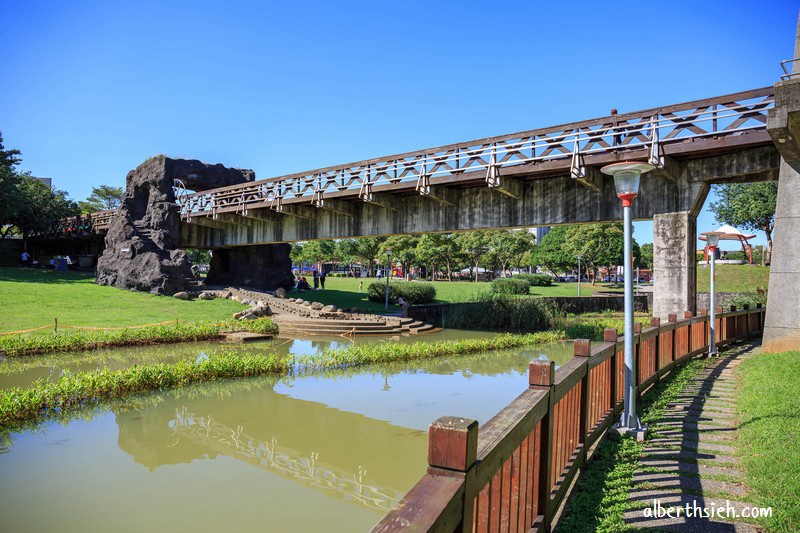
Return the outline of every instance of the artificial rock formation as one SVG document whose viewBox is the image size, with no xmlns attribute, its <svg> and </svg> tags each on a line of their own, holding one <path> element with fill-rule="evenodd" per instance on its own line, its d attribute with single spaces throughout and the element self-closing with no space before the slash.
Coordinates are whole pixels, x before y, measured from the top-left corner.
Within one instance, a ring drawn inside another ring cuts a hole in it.
<svg viewBox="0 0 800 533">
<path fill-rule="evenodd" d="M 291 271 L 290 244 L 269 244 L 214 250 L 206 280 L 207 284 L 231 285 L 261 289 L 272 290 L 280 288 L 289 289 L 293 287 L 294 282 Z"/>
<path fill-rule="evenodd" d="M 97 264 L 97 284 L 160 294 L 169 294 L 198 288 L 186 253 L 180 249 L 180 215 L 173 188 L 174 180 L 179 179 L 190 189 L 201 190 L 255 180 L 254 171 L 225 168 L 221 165 L 210 165 L 194 160 L 177 160 L 158 155 L 146 161 L 129 173 L 126 179 L 126 192 L 117 217 L 112 221 L 105 239 L 107 245 Z"/>
</svg>

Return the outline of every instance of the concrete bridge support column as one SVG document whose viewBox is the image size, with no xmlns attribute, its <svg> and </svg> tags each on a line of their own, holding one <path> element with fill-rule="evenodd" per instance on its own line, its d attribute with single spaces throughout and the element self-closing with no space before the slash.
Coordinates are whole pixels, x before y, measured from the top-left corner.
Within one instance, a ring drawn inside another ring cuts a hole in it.
<svg viewBox="0 0 800 533">
<path fill-rule="evenodd" d="M 781 166 L 773 238 L 773 250 L 769 282 L 768 299 L 763 338 L 763 352 L 778 352 L 788 350 L 800 350 L 800 173 L 783 160 Z"/>
<path fill-rule="evenodd" d="M 696 216 L 689 212 L 676 212 L 655 215 L 653 219 L 654 247 L 653 269 L 654 285 L 653 316 L 666 320 L 670 313 L 680 313 L 687 310 L 696 312 L 696 245 L 697 239 Z"/>
</svg>

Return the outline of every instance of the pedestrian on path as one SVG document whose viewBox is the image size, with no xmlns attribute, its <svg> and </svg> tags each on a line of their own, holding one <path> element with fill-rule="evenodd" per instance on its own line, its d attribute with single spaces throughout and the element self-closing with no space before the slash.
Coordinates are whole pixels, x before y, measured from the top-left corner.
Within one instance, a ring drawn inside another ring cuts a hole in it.
<svg viewBox="0 0 800 533">
<path fill-rule="evenodd" d="M 319 274 L 317 270 L 313 270 L 313 287 L 316 291 L 319 287 Z"/>
<path fill-rule="evenodd" d="M 325 284 L 326 276 L 325 272 L 322 272 L 319 277 L 319 281 L 321 289 L 324 290 L 325 288 Z"/>
</svg>

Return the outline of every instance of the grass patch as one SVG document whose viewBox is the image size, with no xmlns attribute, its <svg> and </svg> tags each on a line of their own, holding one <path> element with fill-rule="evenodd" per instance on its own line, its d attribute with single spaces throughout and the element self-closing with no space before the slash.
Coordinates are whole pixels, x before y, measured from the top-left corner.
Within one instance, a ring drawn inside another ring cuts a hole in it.
<svg viewBox="0 0 800 533">
<path fill-rule="evenodd" d="M 588 313 L 580 315 L 574 316 L 567 319 L 566 330 L 569 337 L 575 339 L 580 338 L 598 341 L 602 341 L 604 337 L 604 329 L 611 328 L 618 330 L 618 334 L 623 334 L 624 328 L 624 313 Z M 650 316 L 645 313 L 637 313 L 634 317 L 634 321 L 642 324 L 643 329 L 650 326 Z"/>
<path fill-rule="evenodd" d="M 738 442 L 747 483 L 752 489 L 750 501 L 755 505 L 772 508 L 774 515 L 761 523 L 768 531 L 800 531 L 800 400 L 800 351 L 772 354 L 760 354 L 743 361 L 738 370 L 742 385 L 740 392 L 738 410 L 740 419 L 739 438 Z"/>
<path fill-rule="evenodd" d="M 147 364 L 114 371 L 105 369 L 66 375 L 53 383 L 42 378 L 26 388 L 13 388 L 0 391 L 0 435 L 35 426 L 49 416 L 70 420 L 69 411 L 96 407 L 98 402 L 119 399 L 142 392 L 179 387 L 204 381 L 269 374 L 310 373 L 342 368 L 350 368 L 375 363 L 392 363 L 499 350 L 554 342 L 564 338 L 564 332 L 540 332 L 526 335 L 501 335 L 488 339 L 472 339 L 456 341 L 419 342 L 412 344 L 387 343 L 358 345 L 336 350 L 329 349 L 317 356 L 304 356 L 250 355 L 227 351 L 218 352 L 201 361 L 183 361 L 173 364 Z"/>
<path fill-rule="evenodd" d="M 384 304 L 380 302 L 370 302 L 367 297 L 367 288 L 376 278 L 351 278 L 327 277 L 325 290 L 298 292 L 291 292 L 291 296 L 300 297 L 306 300 L 317 301 L 326 305 L 333 305 L 345 309 L 356 308 L 384 312 Z M 448 303 L 476 301 L 481 294 L 491 292 L 491 282 L 452 281 L 454 282 L 440 281 L 434 282 L 414 281 L 407 283 L 421 284 L 433 286 L 436 291 L 436 299 L 433 303 Z M 532 286 L 529 293 L 533 296 L 577 296 L 577 283 L 554 283 L 547 287 Z M 600 284 L 593 286 L 587 283 L 581 283 L 581 295 L 587 296 L 596 292 L 620 290 L 617 288 Z M 390 311 L 397 311 L 399 307 L 390 303 Z M 392 279 L 393 283 L 403 284 L 408 282 Z M 363 282 L 363 291 L 359 293 L 359 282 Z M 384 285 L 386 280 L 381 280 Z"/>
<path fill-rule="evenodd" d="M 0 333 L 23 330 L 51 324 L 56 317 L 60 326 L 120 327 L 158 323 L 179 320 L 183 322 L 216 322 L 230 320 L 233 313 L 240 311 L 246 307 L 235 301 L 223 299 L 183 301 L 170 297 L 130 291 L 95 284 L 93 275 L 69 272 L 64 273 L 48 270 L 13 268 L 0 268 L 0 321 Z M 53 329 L 41 331 L 43 335 L 51 334 Z"/>
<path fill-rule="evenodd" d="M 24 389 L 17 388 L 0 391 L 0 433 L 32 423 L 67 409 L 80 409 L 103 400 L 114 399 L 151 390 L 173 388 L 210 380 L 252 376 L 289 371 L 289 365 L 286 358 L 281 359 L 274 355 L 241 355 L 234 352 L 219 352 L 202 361 L 183 361 L 173 364 L 155 364 L 136 366 L 127 369 L 112 371 L 105 369 L 66 375 L 56 382 L 41 380 Z"/>
<path fill-rule="evenodd" d="M 624 512 L 632 507 L 628 496 L 633 486 L 633 479 L 644 445 L 636 442 L 632 437 L 620 437 L 609 433 L 598 445 L 592 458 L 576 484 L 571 498 L 558 527 L 559 531 L 580 532 L 610 532 L 636 529 L 624 524 Z M 694 376 L 706 365 L 708 361 L 695 359 L 673 372 L 648 391 L 636 404 L 643 424 L 652 425 L 664 415 L 668 403 L 673 401 Z"/>
<path fill-rule="evenodd" d="M 90 350 L 109 347 L 168 343 L 219 339 L 224 332 L 241 331 L 277 335 L 279 326 L 267 318 L 262 318 L 257 320 L 211 324 L 205 323 L 182 323 L 104 331 L 100 330 L 69 330 L 65 333 L 42 335 L 8 335 L 0 337 L 0 356 L 16 356 L 79 350 Z"/>
<path fill-rule="evenodd" d="M 368 364 L 394 362 L 462 355 L 486 351 L 492 351 L 557 342 L 566 339 L 564 331 L 548 331 L 520 335 L 502 334 L 490 338 L 449 341 L 417 342 L 412 344 L 384 343 L 357 345 L 341 349 L 329 349 L 318 355 L 297 357 L 296 362 L 302 371 L 314 371 L 338 368 L 354 367 Z"/>
<path fill-rule="evenodd" d="M 767 290 L 770 268 L 747 264 L 741 265 L 717 264 L 715 268 L 716 276 L 716 291 L 721 292 L 735 292 L 756 293 L 758 288 Z M 710 266 L 697 264 L 697 292 L 710 292 Z"/>
</svg>

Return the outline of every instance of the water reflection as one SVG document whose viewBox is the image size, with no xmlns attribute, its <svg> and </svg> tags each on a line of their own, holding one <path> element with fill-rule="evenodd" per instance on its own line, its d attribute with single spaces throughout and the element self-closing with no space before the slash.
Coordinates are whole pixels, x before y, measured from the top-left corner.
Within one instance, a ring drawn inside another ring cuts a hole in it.
<svg viewBox="0 0 800 533">
<path fill-rule="evenodd" d="M 202 384 L 177 390 L 133 397 L 90 411 L 69 415 L 76 421 L 48 422 L 41 432 L 18 432 L 5 445 L 10 451 L 0 456 L 0 474 L 7 489 L 0 489 L 0 517 L 8 530 L 100 530 L 112 522 L 115 530 L 139 531 L 143 529 L 213 531 L 222 529 L 316 531 L 320 529 L 350 531 L 368 529 L 416 482 L 426 469 L 427 426 L 435 417 L 450 414 L 477 418 L 482 424 L 526 388 L 526 369 L 530 359 L 551 358 L 560 363 L 569 359 L 571 347 L 558 345 L 535 350 L 522 349 L 338 370 L 309 375 L 244 379 Z"/>
<path fill-rule="evenodd" d="M 443 330 L 438 332 L 421 336 L 397 337 L 386 339 L 370 337 L 357 337 L 352 341 L 337 337 L 316 337 L 312 340 L 279 338 L 263 342 L 244 345 L 212 342 L 115 348 L 88 351 L 18 357 L 0 357 L 0 388 L 25 387 L 38 379 L 56 380 L 66 371 L 76 372 L 104 368 L 115 370 L 131 367 L 135 364 L 172 363 L 182 360 L 193 360 L 201 353 L 226 349 L 276 353 L 280 355 L 315 355 L 329 348 L 343 348 L 352 344 L 391 342 L 410 343 L 421 340 L 431 341 L 489 337 L 495 334 L 488 332 L 453 330 Z"/>
</svg>

